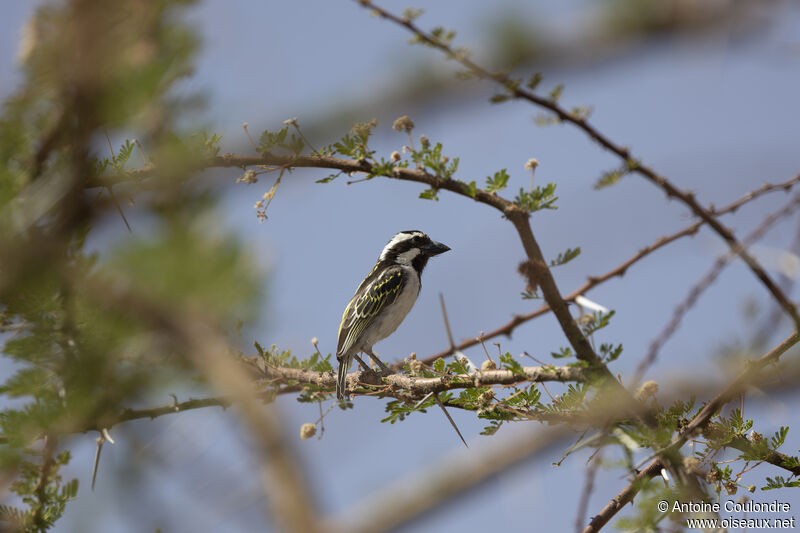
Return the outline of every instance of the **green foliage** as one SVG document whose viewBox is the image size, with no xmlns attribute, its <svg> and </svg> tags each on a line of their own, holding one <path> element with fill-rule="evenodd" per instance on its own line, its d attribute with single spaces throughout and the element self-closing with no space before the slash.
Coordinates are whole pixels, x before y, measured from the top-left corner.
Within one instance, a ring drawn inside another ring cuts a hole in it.
<svg viewBox="0 0 800 533">
<path fill-rule="evenodd" d="M 591 314 L 586 314 L 581 317 L 581 326 L 584 336 L 588 337 L 592 335 L 596 332 L 604 328 L 609 324 L 611 319 L 616 312 L 612 310 L 606 313 L 602 312 L 595 312 Z"/>
<path fill-rule="evenodd" d="M 611 186 L 615 184 L 628 172 L 626 167 L 620 167 L 604 172 L 601 176 L 595 183 L 594 188 L 598 190 Z"/>
<path fill-rule="evenodd" d="M 314 182 L 318 183 L 329 183 L 341 175 L 343 175 L 342 174 L 341 170 L 340 172 L 334 173 L 324 178 L 319 179 Z"/>
<path fill-rule="evenodd" d="M 571 412 L 578 409 L 585 407 L 584 403 L 589 390 L 588 385 L 583 383 L 573 384 L 569 383 L 566 391 L 553 403 L 543 406 L 543 410 L 555 413 Z"/>
<path fill-rule="evenodd" d="M 774 478 L 766 477 L 766 485 L 761 488 L 762 491 L 778 489 L 783 488 L 789 488 L 800 487 L 800 480 L 790 478 L 786 479 L 781 476 L 775 476 Z"/>
<path fill-rule="evenodd" d="M 486 182 L 485 191 L 491 194 L 495 193 L 505 188 L 510 177 L 508 174 L 506 169 L 502 169 L 499 171 L 495 172 L 493 176 L 487 177 Z"/>
<path fill-rule="evenodd" d="M 774 436 L 770 438 L 770 443 L 773 449 L 776 450 L 782 446 L 789 431 L 789 427 L 781 426 Z"/>
<path fill-rule="evenodd" d="M 432 200 L 438 201 L 438 190 L 430 188 L 423 191 L 419 194 L 419 198 L 423 199 Z"/>
<path fill-rule="evenodd" d="M 611 363 L 617 359 L 621 355 L 623 348 L 622 344 L 615 345 L 609 344 L 604 343 L 600 345 L 599 351 L 601 358 L 605 364 Z"/>
<path fill-rule="evenodd" d="M 405 8 L 402 15 L 405 20 L 412 22 L 418 18 L 424 13 L 424 9 L 418 8 Z"/>
<path fill-rule="evenodd" d="M 411 403 L 402 402 L 397 400 L 393 400 L 388 402 L 385 407 L 385 411 L 389 415 L 381 420 L 382 423 L 388 422 L 393 424 L 399 421 L 403 421 L 409 415 L 414 412 L 419 412 L 426 413 L 428 408 L 435 404 L 435 399 L 432 397 L 417 406 Z"/>
<path fill-rule="evenodd" d="M 458 169 L 459 161 L 457 157 L 452 159 L 442 154 L 443 148 L 442 143 L 436 143 L 432 148 L 429 146 L 423 146 L 419 149 L 411 152 L 411 159 L 418 167 L 427 169 L 435 175 L 445 179 L 450 179 Z"/>
<path fill-rule="evenodd" d="M 70 454 L 67 450 L 51 458 L 41 458 L 39 462 L 23 460 L 19 463 L 19 473 L 17 479 L 10 486 L 11 492 L 15 494 L 27 508 L 20 508 L 7 505 L 0 505 L 0 528 L 11 531 L 42 532 L 51 529 L 64 512 L 66 503 L 76 497 L 78 489 L 78 479 L 63 482 L 59 469 L 70 461 Z"/>
<path fill-rule="evenodd" d="M 438 27 L 433 28 L 430 33 L 434 40 L 445 45 L 449 46 L 452 41 L 456 36 L 456 32 L 453 30 L 448 30 L 440 26 L 436 26 Z"/>
<path fill-rule="evenodd" d="M 256 341 L 254 345 L 260 357 L 262 357 L 266 364 L 275 367 L 283 367 L 310 370 L 317 372 L 329 372 L 333 370 L 333 365 L 330 363 L 331 353 L 323 357 L 318 351 L 314 353 L 306 359 L 298 359 L 292 354 L 290 350 L 279 350 L 273 343 L 267 351 Z"/>
<path fill-rule="evenodd" d="M 558 352 L 551 352 L 551 356 L 557 359 L 571 357 L 573 354 L 572 349 L 569 347 L 561 347 Z"/>
<path fill-rule="evenodd" d="M 564 87 L 564 83 L 559 83 L 552 89 L 548 95 L 550 100 L 555 103 L 560 99 L 563 93 Z"/>
<path fill-rule="evenodd" d="M 214 133 L 210 135 L 205 130 L 198 133 L 190 135 L 190 143 L 193 147 L 193 150 L 202 158 L 208 159 L 217 156 L 219 153 L 221 148 L 219 144 L 222 138 L 222 135 Z"/>
<path fill-rule="evenodd" d="M 114 250 L 108 262 L 108 269 L 134 285 L 141 294 L 156 301 L 170 302 L 205 309 L 209 312 L 239 319 L 252 319 L 256 311 L 255 305 L 242 306 L 242 302 L 257 303 L 253 297 L 261 293 L 258 275 L 242 245 L 230 236 L 217 235 L 216 239 L 210 231 L 197 221 L 187 219 L 186 221 L 172 221 L 149 238 L 135 238 Z"/>
<path fill-rule="evenodd" d="M 555 125 L 560 124 L 562 120 L 558 115 L 551 113 L 538 113 L 534 119 L 536 125 L 541 127 Z"/>
<path fill-rule="evenodd" d="M 542 72 L 534 72 L 530 77 L 526 84 L 527 88 L 533 91 L 538 87 L 543 78 Z"/>
<path fill-rule="evenodd" d="M 265 130 L 262 134 L 257 145 L 258 152 L 262 154 L 267 154 L 277 148 L 283 149 L 295 155 L 299 155 L 305 146 L 305 142 L 299 134 L 293 133 L 289 134 L 289 125 L 283 125 L 285 126 L 276 132 L 272 132 Z"/>
<path fill-rule="evenodd" d="M 522 208 L 531 213 L 544 209 L 557 209 L 555 202 L 559 199 L 555 195 L 556 185 L 552 182 L 543 187 L 538 186 L 529 191 L 525 191 L 522 187 L 513 201 Z"/>
<path fill-rule="evenodd" d="M 505 369 L 509 370 L 516 375 L 524 378 L 526 375 L 523 366 L 517 361 L 514 358 L 509 352 L 507 352 L 499 356 L 500 362 L 504 364 Z"/>
<path fill-rule="evenodd" d="M 623 164 L 615 168 L 605 172 L 600 176 L 593 187 L 598 190 L 614 185 L 623 177 L 638 168 L 639 163 L 636 159 L 628 158 Z"/>
<path fill-rule="evenodd" d="M 550 266 L 553 267 L 559 266 L 567 263 L 578 256 L 582 250 L 578 247 L 573 249 L 568 247 L 567 250 L 561 253 L 559 253 L 556 259 L 550 262 Z"/>
<path fill-rule="evenodd" d="M 190 339 L 256 316 L 264 273 L 257 271 L 246 247 L 220 227 L 213 197 L 188 181 L 200 160 L 219 155 L 220 135 L 203 132 L 188 136 L 175 126 L 176 112 L 188 108 L 174 85 L 192 68 L 191 60 L 198 40 L 180 15 L 189 0 L 165 0 L 157 2 L 86 2 L 78 10 L 69 2 L 53 2 L 35 12 L 31 24 L 39 29 L 22 67 L 24 78 L 3 106 L 0 126 L 0 322 L 15 333 L 0 338 L 7 371 L 0 386 L 4 406 L 0 412 L 0 466 L 18 500 L 0 508 L 1 530 L 43 531 L 52 527 L 79 488 L 76 481 L 62 482 L 58 469 L 70 459 L 68 450 L 58 451 L 45 469 L 41 444 L 43 435 L 55 432 L 79 435 L 75 442 L 88 442 L 84 432 L 112 426 L 124 409 L 164 395 L 172 386 L 195 385 L 199 373 L 189 365 Z M 158 175 L 146 178 L 147 195 L 137 196 L 135 208 L 120 200 L 119 210 L 136 210 L 141 225 L 128 235 L 115 206 L 94 184 L 93 178 L 114 174 L 115 181 L 129 179 L 138 148 L 147 162 L 158 167 Z M 113 150 L 105 146 L 106 130 L 112 137 L 122 132 L 132 138 Z M 135 137 L 146 140 L 137 148 Z"/>
</svg>

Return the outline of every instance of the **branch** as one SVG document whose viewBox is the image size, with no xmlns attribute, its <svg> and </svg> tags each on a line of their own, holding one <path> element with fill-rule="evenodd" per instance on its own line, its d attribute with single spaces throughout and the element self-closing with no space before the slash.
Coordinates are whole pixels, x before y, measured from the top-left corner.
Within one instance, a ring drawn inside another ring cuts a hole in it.
<svg viewBox="0 0 800 533">
<path fill-rule="evenodd" d="M 588 122 L 584 115 L 568 111 L 559 106 L 556 99 L 542 97 L 521 86 L 521 80 L 516 80 L 503 72 L 491 72 L 468 59 L 467 54 L 453 50 L 446 42 L 421 30 L 408 18 L 401 18 L 366 0 L 356 0 L 363 6 L 372 10 L 375 14 L 407 29 L 420 41 L 445 53 L 447 57 L 453 59 L 481 78 L 493 81 L 501 85 L 512 97 L 526 100 L 555 114 L 560 121 L 569 123 L 580 129 L 596 142 L 622 159 L 626 163 L 628 170 L 639 174 L 658 186 L 671 198 L 677 198 L 689 208 L 693 214 L 708 224 L 748 266 L 795 323 L 795 329 L 800 330 L 800 315 L 795 307 L 772 280 L 756 260 L 740 245 L 732 232 L 718 221 L 713 214 L 701 206 L 693 193 L 684 191 L 680 189 L 654 170 L 632 156 L 628 148 L 614 143 Z"/>
<path fill-rule="evenodd" d="M 562 366 L 531 366 L 522 368 L 523 374 L 515 373 L 510 370 L 477 370 L 471 374 L 451 375 L 427 378 L 396 374 L 381 375 L 373 371 L 358 371 L 349 373 L 347 378 L 351 385 L 362 383 L 379 386 L 389 385 L 390 390 L 386 391 L 386 395 L 393 396 L 397 393 L 402 393 L 404 397 L 422 397 L 428 394 L 457 389 L 475 388 L 493 385 L 508 385 L 525 382 L 585 382 L 588 378 L 588 370 L 583 368 Z M 263 363 L 258 356 L 246 357 L 250 364 L 258 365 L 264 379 L 313 384 L 324 389 L 335 390 L 336 376 L 331 372 L 318 372 L 311 370 L 270 366 Z"/>
</svg>

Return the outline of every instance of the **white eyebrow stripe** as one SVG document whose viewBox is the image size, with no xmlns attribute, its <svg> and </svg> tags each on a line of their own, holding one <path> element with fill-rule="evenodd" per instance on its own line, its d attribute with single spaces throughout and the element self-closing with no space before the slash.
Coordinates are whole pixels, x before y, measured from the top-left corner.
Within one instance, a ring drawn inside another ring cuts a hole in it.
<svg viewBox="0 0 800 533">
<path fill-rule="evenodd" d="M 394 236 L 384 248 L 380 256 L 380 260 L 385 259 L 389 251 L 390 250 L 399 243 L 413 238 L 416 236 L 421 236 L 421 232 L 416 232 L 412 233 L 399 233 Z"/>
</svg>

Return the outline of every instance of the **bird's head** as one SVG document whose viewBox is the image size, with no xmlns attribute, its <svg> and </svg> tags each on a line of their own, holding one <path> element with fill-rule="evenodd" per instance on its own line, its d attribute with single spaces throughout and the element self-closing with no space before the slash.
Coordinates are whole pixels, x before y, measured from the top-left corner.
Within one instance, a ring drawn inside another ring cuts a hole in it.
<svg viewBox="0 0 800 533">
<path fill-rule="evenodd" d="M 408 230 L 397 233 L 384 248 L 381 254 L 379 261 L 412 266 L 418 271 L 422 270 L 430 257 L 443 253 L 450 250 L 448 246 L 432 240 L 423 232 L 416 230 Z"/>
</svg>

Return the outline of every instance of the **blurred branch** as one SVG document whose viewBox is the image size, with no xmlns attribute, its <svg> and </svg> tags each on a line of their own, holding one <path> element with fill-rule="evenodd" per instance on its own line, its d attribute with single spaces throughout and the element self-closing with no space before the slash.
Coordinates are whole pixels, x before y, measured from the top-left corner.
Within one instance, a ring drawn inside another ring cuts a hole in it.
<svg viewBox="0 0 800 533">
<path fill-rule="evenodd" d="M 513 469 L 523 462 L 555 445 L 573 433 L 563 428 L 552 428 L 545 431 L 530 432 L 524 435 L 504 439 L 499 443 L 485 444 L 469 452 L 451 454 L 435 464 L 421 469 L 413 476 L 370 496 L 354 509 L 342 513 L 346 520 L 340 520 L 334 531 L 354 533 L 377 533 L 395 530 L 401 526 L 406 527 L 433 511 L 441 509 L 442 505 L 455 501 L 457 497 L 504 473 Z"/>
<path fill-rule="evenodd" d="M 660 174 L 631 155 L 629 148 L 615 143 L 590 124 L 583 114 L 569 111 L 559 105 L 555 97 L 543 97 L 524 87 L 521 79 L 515 79 L 503 72 L 490 72 L 469 59 L 468 54 L 453 49 L 446 40 L 425 32 L 418 28 L 410 18 L 400 17 L 389 12 L 367 0 L 357 0 L 357 2 L 377 15 L 409 30 L 419 41 L 443 52 L 448 58 L 456 61 L 480 78 L 493 81 L 502 86 L 510 97 L 522 99 L 551 112 L 562 122 L 570 123 L 581 130 L 600 145 L 615 154 L 625 162 L 628 171 L 639 174 L 663 190 L 669 198 L 677 198 L 688 207 L 698 217 L 708 224 L 748 266 L 786 312 L 794 321 L 796 330 L 800 331 L 800 317 L 795 306 L 772 280 L 760 265 L 740 244 L 730 229 L 722 225 L 711 212 L 702 207 L 695 197 L 694 193 L 681 190 Z M 569 326 L 562 322 L 560 310 L 554 307 L 553 311 L 570 339 Z M 584 351 L 574 346 L 579 358 L 588 355 Z M 542 286 L 543 292 L 549 290 Z"/>
<path fill-rule="evenodd" d="M 177 312 L 168 312 L 159 305 L 146 299 L 135 288 L 109 283 L 95 282 L 86 284 L 83 291 L 94 298 L 100 306 L 124 311 L 148 323 L 158 331 L 164 331 L 180 343 L 188 360 L 206 377 L 211 384 L 233 398 L 255 441 L 263 476 L 263 489 L 271 514 L 280 530 L 296 533 L 318 532 L 320 527 L 313 501 L 297 459 L 284 434 L 277 411 L 273 405 L 265 408 L 254 400 L 255 389 L 249 381 L 246 372 L 228 356 L 227 346 L 222 338 L 207 322 L 202 314 L 184 308 Z"/>
<path fill-rule="evenodd" d="M 637 367 L 632 382 L 634 387 L 639 383 L 647 369 L 655 360 L 661 347 L 671 336 L 675 332 L 684 316 L 696 302 L 703 291 L 711 285 L 729 262 L 734 258 L 736 250 L 730 250 L 728 253 L 717 259 L 710 269 L 690 290 L 685 298 L 676 308 L 672 317 L 660 334 L 652 342 L 645 357 Z M 797 195 L 781 209 L 769 215 L 742 241 L 741 246 L 748 247 L 763 236 L 770 227 L 780 219 L 793 213 L 800 202 L 800 195 Z"/>
<path fill-rule="evenodd" d="M 599 450 L 587 469 L 584 486 L 578 505 L 576 515 L 576 531 L 579 533 L 582 531 L 582 527 L 584 523 L 590 497 L 594 487 L 596 472 L 601 462 L 601 455 Z"/>
</svg>

